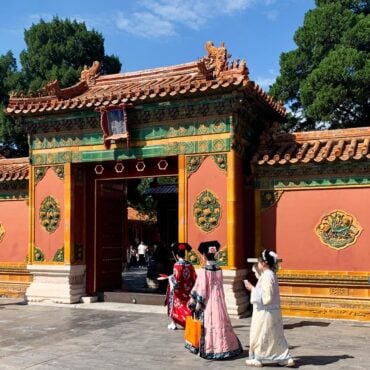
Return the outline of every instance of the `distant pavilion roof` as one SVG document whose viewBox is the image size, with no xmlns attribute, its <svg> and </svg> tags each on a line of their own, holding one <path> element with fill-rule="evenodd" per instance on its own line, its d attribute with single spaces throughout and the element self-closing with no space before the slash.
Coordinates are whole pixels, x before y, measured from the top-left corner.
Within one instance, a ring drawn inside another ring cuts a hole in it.
<svg viewBox="0 0 370 370">
<path fill-rule="evenodd" d="M 6 113 L 17 116 L 37 115 L 58 112 L 78 111 L 127 103 L 138 104 L 142 102 L 161 101 L 183 96 L 187 97 L 202 94 L 211 94 L 217 92 L 221 93 L 238 89 L 257 99 L 263 106 L 272 109 L 282 120 L 287 114 L 281 102 L 275 102 L 272 97 L 265 93 L 259 85 L 249 79 L 249 75 L 245 61 L 227 61 L 230 56 L 222 43 L 220 47 L 214 47 L 212 42 L 206 42 L 206 48 L 208 55 L 195 62 L 128 73 L 99 76 L 100 63 L 96 61 L 90 69 L 86 67 L 81 73 L 80 82 L 70 88 L 61 89 L 57 80 L 50 83 L 36 96 L 24 96 L 11 94 Z"/>
<path fill-rule="evenodd" d="M 284 134 L 278 135 L 272 140 L 270 144 L 262 143 L 257 154 L 254 156 L 253 162 L 258 165 L 281 165 L 301 163 L 303 164 L 311 162 L 313 163 L 356 160 L 370 159 L 369 143 L 370 139 L 370 127 L 358 128 L 340 130 L 333 130 L 302 132 L 290 134 Z"/>
<path fill-rule="evenodd" d="M 12 181 L 21 180 L 29 180 L 29 157 L 22 157 L 24 158 L 4 159 L 0 159 L 0 182 Z"/>
</svg>

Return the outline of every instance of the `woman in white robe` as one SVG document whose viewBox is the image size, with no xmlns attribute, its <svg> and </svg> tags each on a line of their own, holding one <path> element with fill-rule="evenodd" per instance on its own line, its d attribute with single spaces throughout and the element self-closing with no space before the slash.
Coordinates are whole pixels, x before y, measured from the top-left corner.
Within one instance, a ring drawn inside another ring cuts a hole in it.
<svg viewBox="0 0 370 370">
<path fill-rule="evenodd" d="M 272 251 L 264 250 L 261 254 L 258 264 L 258 269 L 261 274 L 255 287 L 246 280 L 244 282 L 247 289 L 251 291 L 250 301 L 253 305 L 253 312 L 250 331 L 250 338 L 249 359 L 245 361 L 247 366 L 261 367 L 265 364 L 275 363 L 283 366 L 292 367 L 296 365 L 289 352 L 289 347 L 284 335 L 283 324 L 280 303 L 280 295 L 277 277 L 275 271 L 277 264 L 277 255 Z"/>
</svg>

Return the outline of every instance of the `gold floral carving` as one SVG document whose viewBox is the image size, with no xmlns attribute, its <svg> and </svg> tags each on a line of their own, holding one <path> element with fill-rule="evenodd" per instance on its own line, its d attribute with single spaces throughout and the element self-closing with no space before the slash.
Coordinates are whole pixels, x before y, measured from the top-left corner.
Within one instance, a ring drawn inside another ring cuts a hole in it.
<svg viewBox="0 0 370 370">
<path fill-rule="evenodd" d="M 61 212 L 58 204 L 56 200 L 51 196 L 47 196 L 41 204 L 39 213 L 40 221 L 43 227 L 50 233 L 54 232 L 57 228 L 59 224 L 61 217 Z"/>
<path fill-rule="evenodd" d="M 339 250 L 343 249 L 355 243 L 363 229 L 362 228 L 354 216 L 342 210 L 334 210 L 328 214 L 324 215 L 315 228 L 315 231 L 322 243 L 334 249 Z"/>
<path fill-rule="evenodd" d="M 0 223 L 0 242 L 2 241 L 4 237 L 6 232 L 4 227 L 2 223 Z"/>
<path fill-rule="evenodd" d="M 36 184 L 40 182 L 44 177 L 48 168 L 49 167 L 35 167 L 34 173 L 34 177 L 35 181 Z"/>
<path fill-rule="evenodd" d="M 225 154 L 217 154 L 212 156 L 216 165 L 222 170 L 226 172 L 227 170 L 227 155 Z"/>
<path fill-rule="evenodd" d="M 204 156 L 190 156 L 186 158 L 186 165 L 188 177 L 198 170 L 200 166 L 206 157 Z"/>
<path fill-rule="evenodd" d="M 64 262 L 64 247 L 61 247 L 61 248 L 57 250 L 53 258 L 53 261 L 56 262 Z"/>
<path fill-rule="evenodd" d="M 284 191 L 270 190 L 264 190 L 260 192 L 261 206 L 261 210 L 265 210 L 276 204 L 279 200 L 283 192 Z"/>
<path fill-rule="evenodd" d="M 34 261 L 41 262 L 45 260 L 45 258 L 44 254 L 41 249 L 35 246 L 34 249 Z"/>
<path fill-rule="evenodd" d="M 199 194 L 193 207 L 193 215 L 195 219 L 196 224 L 204 231 L 208 232 L 213 230 L 218 226 L 221 215 L 221 206 L 219 201 L 215 195 L 209 190 L 206 190 Z"/>
</svg>

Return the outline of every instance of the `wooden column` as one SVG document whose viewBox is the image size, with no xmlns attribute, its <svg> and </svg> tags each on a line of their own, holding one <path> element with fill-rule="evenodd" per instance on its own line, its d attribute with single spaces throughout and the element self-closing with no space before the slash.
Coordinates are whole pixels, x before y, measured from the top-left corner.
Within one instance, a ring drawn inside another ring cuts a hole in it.
<svg viewBox="0 0 370 370">
<path fill-rule="evenodd" d="M 72 178 L 71 163 L 66 163 L 64 166 L 64 208 L 65 206 L 64 215 L 64 264 L 71 264 L 71 248 L 73 244 L 73 236 L 72 217 L 73 197 L 73 193 L 72 188 L 73 190 Z"/>
<path fill-rule="evenodd" d="M 257 189 L 256 189 L 254 195 L 255 193 L 255 200 L 254 198 L 255 204 L 255 244 L 254 248 L 255 254 L 256 257 L 260 255 L 263 249 L 261 235 L 262 237 L 261 220 L 261 191 Z"/>
<path fill-rule="evenodd" d="M 237 209 L 236 205 L 237 199 L 236 171 L 236 160 L 234 151 L 229 151 L 227 158 L 227 199 L 227 235 L 228 257 L 228 265 L 231 270 L 236 268 L 236 252 L 235 248 L 237 248 L 237 237 L 236 233 L 237 229 Z"/>
<path fill-rule="evenodd" d="M 187 191 L 187 187 L 186 164 L 186 157 L 183 155 L 179 155 L 178 158 L 178 236 L 180 242 L 187 242 L 187 195 L 186 197 Z"/>
</svg>

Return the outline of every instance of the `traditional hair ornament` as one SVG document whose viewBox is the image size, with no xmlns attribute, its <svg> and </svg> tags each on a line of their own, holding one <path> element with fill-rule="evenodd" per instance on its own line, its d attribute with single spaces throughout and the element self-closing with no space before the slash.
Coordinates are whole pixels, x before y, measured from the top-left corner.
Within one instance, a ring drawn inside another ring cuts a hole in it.
<svg viewBox="0 0 370 370">
<path fill-rule="evenodd" d="M 273 251 L 267 251 L 266 249 L 262 251 L 262 258 L 264 262 L 267 262 L 268 260 L 268 256 L 272 257 L 274 261 L 274 264 L 277 264 L 278 260 L 278 255 Z"/>
<path fill-rule="evenodd" d="M 217 252 L 217 248 L 214 246 L 210 246 L 208 250 L 208 253 L 216 254 Z"/>
<path fill-rule="evenodd" d="M 277 264 L 278 260 L 278 255 L 273 251 L 269 251 L 269 255 L 273 257 L 274 261 L 274 264 Z"/>
<path fill-rule="evenodd" d="M 178 249 L 181 250 L 185 250 L 186 249 L 186 245 L 182 243 L 181 242 L 178 246 Z"/>
<path fill-rule="evenodd" d="M 267 250 L 266 249 L 262 251 L 262 258 L 264 262 L 267 262 L 266 254 Z"/>
</svg>

